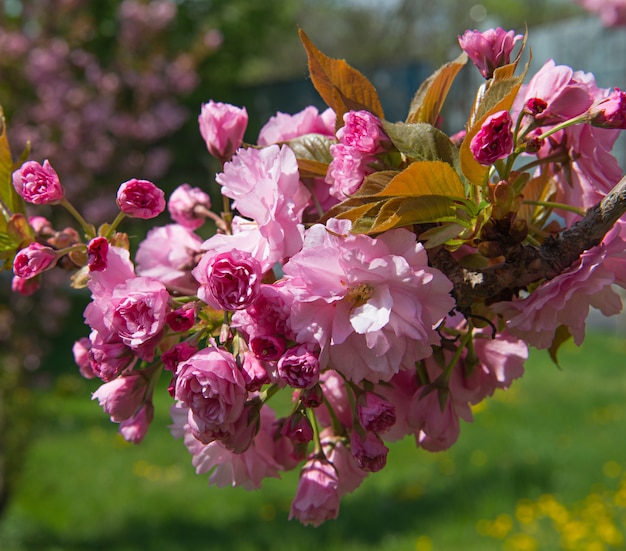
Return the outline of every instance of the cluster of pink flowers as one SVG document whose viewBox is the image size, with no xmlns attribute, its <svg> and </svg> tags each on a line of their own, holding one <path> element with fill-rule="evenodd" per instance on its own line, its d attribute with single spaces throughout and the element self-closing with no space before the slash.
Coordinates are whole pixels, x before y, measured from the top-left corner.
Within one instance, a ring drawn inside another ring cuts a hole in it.
<svg viewBox="0 0 626 551">
<path fill-rule="evenodd" d="M 73 283 L 88 287 L 92 298 L 83 315 L 91 333 L 73 346 L 76 361 L 83 376 L 103 381 L 94 396 L 127 440 L 137 443 L 144 438 L 153 416 L 153 394 L 160 373 L 169 372 L 174 435 L 183 439 L 198 473 L 208 473 L 211 484 L 258 488 L 264 479 L 301 466 L 301 475 L 289 516 L 315 526 L 337 516 L 342 495 L 355 490 L 367 475 L 385 468 L 389 443 L 410 435 L 423 450 L 442 451 L 457 441 L 461 420 L 472 421 L 472 407 L 521 376 L 529 345 L 547 349 L 559 328 L 567 328 L 577 344 L 582 341 L 590 305 L 609 315 L 621 310 L 621 301 L 610 285 L 626 286 L 626 230 L 620 220 L 599 246 L 585 252 L 574 265 L 550 280 L 489 302 L 476 299 L 476 316 L 457 309 L 452 281 L 431 263 L 428 249 L 411 223 L 369 234 L 354 231 L 357 220 L 342 215 L 342 206 L 359 196 L 379 198 L 380 184 L 422 160 L 404 150 L 395 127 L 366 109 L 347 110 L 339 120 L 332 109 L 320 113 L 312 106 L 294 115 L 279 113 L 261 130 L 256 147 L 242 143 L 248 121 L 245 109 L 211 100 L 200 108 L 199 127 L 209 152 L 223 164 L 216 178 L 224 198 L 224 213 L 213 214 L 209 197 L 203 190 L 183 184 L 166 200 L 162 191 L 150 181 L 133 179 L 121 185 L 117 193 L 118 217 L 97 231 L 77 215 L 86 237 L 54 231 L 42 220 L 31 219 L 34 238 L 14 256 L 14 290 L 31 293 L 42 272 L 62 262 L 77 270 Z M 518 93 L 511 107 L 488 112 L 468 139 L 470 160 L 485 172 L 484 180 L 469 195 L 489 204 L 490 216 L 476 219 L 477 228 L 464 242 L 442 241 L 460 261 L 478 256 L 500 231 L 507 244 L 531 234 L 534 241 L 573 222 L 618 182 L 621 173 L 610 150 L 625 120 L 624 92 L 598 89 L 593 77 L 549 61 Z M 511 63 L 511 53 L 521 36 L 498 29 L 482 33 L 467 31 L 459 41 L 489 83 L 498 68 Z M 13 174 L 14 190 L 29 203 L 69 206 L 58 177 L 48 162 L 29 161 Z M 152 219 L 167 210 L 173 222 L 152 228 L 131 259 L 127 237 L 117 230 L 124 217 Z M 280 390 L 292 393 L 291 411 L 277 418 L 271 399 Z M 524 183 L 552 182 L 550 196 L 537 193 L 524 205 Z M 210 218 L 218 232 L 204 241 L 196 232 Z M 304 173 L 299 164 L 307 160 L 326 167 L 324 173 Z M 301 152 L 323 148 L 325 163 Z M 497 264 L 497 255 L 485 253 L 483 262 Z"/>
</svg>

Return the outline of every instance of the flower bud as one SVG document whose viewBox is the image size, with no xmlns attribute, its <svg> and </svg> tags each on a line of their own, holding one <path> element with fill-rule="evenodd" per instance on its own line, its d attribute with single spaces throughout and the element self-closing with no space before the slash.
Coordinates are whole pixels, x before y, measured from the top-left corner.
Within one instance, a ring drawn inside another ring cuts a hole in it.
<svg viewBox="0 0 626 551">
<path fill-rule="evenodd" d="M 622 129 L 626 129 L 626 93 L 616 87 L 609 96 L 590 108 L 590 121 L 593 126 L 597 126 L 605 128 Z"/>
<path fill-rule="evenodd" d="M 357 405 L 357 411 L 360 423 L 366 430 L 377 433 L 381 433 L 392 427 L 396 421 L 396 416 L 395 407 L 387 400 L 372 392 L 366 392 L 360 396 Z"/>
<path fill-rule="evenodd" d="M 13 271 L 16 276 L 25 279 L 30 279 L 40 274 L 44 271 L 51 268 L 56 264 L 57 256 L 57 252 L 53 249 L 35 242 L 30 244 L 26 248 L 19 250 L 14 259 L 13 266 Z"/>
<path fill-rule="evenodd" d="M 121 211 L 129 217 L 145 219 L 151 219 L 163 212 L 166 206 L 164 192 L 151 182 L 146 180 L 131 179 L 120 186 L 117 193 L 117 203 Z"/>
<path fill-rule="evenodd" d="M 506 65 L 510 62 L 510 57 L 513 49 L 517 41 L 523 38 L 522 34 L 517 36 L 513 30 L 507 32 L 499 27 L 496 29 L 489 29 L 483 32 L 468 30 L 459 38 L 459 44 L 479 70 L 482 76 L 487 79 L 491 78 L 496 68 Z"/>
<path fill-rule="evenodd" d="M 280 378 L 293 388 L 310 388 L 318 382 L 319 378 L 319 360 L 317 356 L 308 350 L 305 345 L 300 345 L 288 349 L 278 362 L 277 367 Z"/>
<path fill-rule="evenodd" d="M 46 159 L 42 165 L 35 161 L 27 161 L 18 170 L 13 173 L 12 178 L 13 185 L 17 193 L 27 202 L 34 204 L 55 204 L 60 202 L 64 196 L 64 191 L 60 183 L 59 178 L 56 172 Z"/>
<path fill-rule="evenodd" d="M 87 244 L 88 264 L 89 271 L 103 271 L 107 265 L 107 256 L 109 245 L 108 240 L 104 237 L 95 237 Z"/>
<path fill-rule="evenodd" d="M 499 111 L 489 116 L 482 125 L 480 130 L 475 134 L 470 143 L 470 149 L 476 160 L 483 165 L 489 165 L 500 159 L 502 159 L 512 153 L 513 149 L 512 121 L 508 111 Z"/>
<path fill-rule="evenodd" d="M 235 152 L 241 145 L 248 122 L 248 115 L 246 109 L 212 100 L 202 105 L 198 121 L 201 134 L 206 143 L 209 152 L 223 163 L 229 161 Z"/>
</svg>

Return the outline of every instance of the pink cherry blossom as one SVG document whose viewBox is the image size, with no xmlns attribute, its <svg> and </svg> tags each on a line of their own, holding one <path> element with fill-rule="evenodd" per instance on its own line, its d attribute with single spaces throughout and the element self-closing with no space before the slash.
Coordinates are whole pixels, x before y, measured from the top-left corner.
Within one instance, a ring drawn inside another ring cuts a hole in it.
<svg viewBox="0 0 626 551">
<path fill-rule="evenodd" d="M 339 494 L 338 490 L 339 482 L 335 469 L 329 462 L 318 459 L 310 459 L 302 469 L 296 495 L 292 502 L 289 519 L 296 518 L 303 524 L 317 526 L 328 520 L 336 518 L 339 510 Z"/>
<path fill-rule="evenodd" d="M 153 418 L 154 412 L 154 408 L 152 402 L 147 402 L 131 417 L 125 420 L 120 423 L 119 432 L 126 441 L 134 444 L 138 444 L 142 442 L 146 435 Z"/>
<path fill-rule="evenodd" d="M 175 398 L 190 410 L 188 422 L 193 436 L 205 444 L 224 437 L 232 433 L 234 423 L 241 415 L 248 395 L 243 377 L 232 354 L 222 349 L 209 345 L 178 366 L 176 375 Z"/>
<path fill-rule="evenodd" d="M 139 349 L 150 341 L 159 336 L 165 325 L 166 316 L 170 309 L 169 304 L 169 293 L 163 284 L 155 279 L 144 277 L 137 277 L 128 280 L 114 289 L 111 298 L 114 305 L 111 320 L 111 326 L 117 333 L 124 344 L 132 349 Z"/>
<path fill-rule="evenodd" d="M 41 278 L 38 277 L 26 279 L 18 276 L 13 276 L 11 283 L 11 288 L 12 292 L 16 292 L 23 296 L 31 296 L 39 290 L 41 286 Z"/>
<path fill-rule="evenodd" d="M 107 256 L 109 245 L 108 239 L 99 236 L 90 240 L 87 246 L 88 260 L 88 265 L 89 271 L 103 271 L 106 267 Z"/>
<path fill-rule="evenodd" d="M 34 242 L 19 251 L 16 255 L 13 262 L 13 271 L 16 276 L 23 279 L 30 279 L 55 266 L 57 259 L 57 252 L 53 249 L 36 242 Z"/>
<path fill-rule="evenodd" d="M 177 294 L 188 295 L 193 295 L 197 292 L 198 284 L 192 275 L 192 269 L 197 265 L 197 258 L 201 251 L 202 239 L 188 228 L 178 224 L 168 224 L 152 228 L 148 233 L 145 239 L 140 243 L 135 256 L 137 274 L 159 280 L 169 289 Z"/>
<path fill-rule="evenodd" d="M 193 326 L 196 320 L 197 308 L 195 303 L 187 303 L 167 314 L 166 318 L 166 322 L 174 332 L 185 332 L 190 330 Z"/>
<path fill-rule="evenodd" d="M 166 205 L 164 192 L 151 182 L 146 180 L 132 179 L 120 185 L 117 194 L 117 203 L 121 211 L 129 217 L 144 219 L 150 219 L 156 217 L 164 211 Z"/>
<path fill-rule="evenodd" d="M 314 435 L 312 425 L 306 416 L 301 412 L 297 412 L 285 419 L 281 432 L 282 435 L 287 437 L 296 443 L 306 443 L 312 441 Z"/>
<path fill-rule="evenodd" d="M 355 429 L 351 434 L 350 443 L 351 451 L 359 467 L 366 472 L 376 472 L 385 467 L 387 456 L 389 450 L 384 444 L 379 436 L 371 432 L 366 432 L 363 438 Z"/>
<path fill-rule="evenodd" d="M 175 373 L 180 363 L 184 362 L 193 356 L 198 350 L 197 346 L 184 341 L 179 343 L 178 343 L 162 353 L 161 358 L 165 370 Z"/>
<path fill-rule="evenodd" d="M 185 445 L 193 457 L 192 462 L 198 474 L 210 473 L 208 482 L 219 487 L 230 486 L 240 486 L 248 490 L 256 489 L 260 487 L 264 478 L 271 477 L 278 478 L 283 467 L 275 460 L 276 444 L 273 425 L 275 418 L 273 411 L 268 407 L 261 408 L 259 430 L 250 447 L 244 453 L 238 454 L 228 450 L 219 440 L 204 444 L 195 438 L 188 423 L 189 414 L 188 409 L 180 404 L 171 407 L 173 423 L 171 427 L 172 433 L 175 437 L 183 437 Z"/>
<path fill-rule="evenodd" d="M 390 144 L 390 139 L 384 131 L 380 119 L 368 111 L 348 111 L 343 115 L 344 125 L 337 132 L 337 137 L 340 143 L 355 151 L 365 155 L 375 155 L 384 152 Z"/>
<path fill-rule="evenodd" d="M 470 149 L 475 159 L 482 165 L 490 165 L 496 161 L 504 158 L 511 154 L 513 149 L 512 120 L 508 111 L 500 111 L 487 117 L 480 129 L 473 137 L 470 143 Z"/>
<path fill-rule="evenodd" d="M 279 112 L 272 116 L 268 121 L 261 129 L 257 142 L 261 146 L 265 146 L 281 142 L 285 142 L 298 137 L 308 134 L 319 134 L 330 137 L 334 137 L 335 133 L 335 121 L 336 117 L 334 111 L 329 108 L 320 114 L 315 106 L 309 106 L 298 113 L 291 115 Z"/>
<path fill-rule="evenodd" d="M 426 253 L 421 244 L 416 243 L 414 234 L 402 228 L 386 232 L 374 239 L 368 236 L 349 234 L 350 222 L 330 220 L 328 228 L 318 224 L 308 229 L 303 250 L 284 265 L 285 288 L 295 297 L 289 321 L 299 343 L 315 342 L 321 347 L 320 366 L 322 370 L 329 364 L 339 366 L 343 374 L 354 382 L 388 380 L 404 366 L 408 367 L 432 353 L 431 345 L 439 343 L 439 336 L 434 328 L 453 306 L 454 302 L 450 295 L 451 283 L 442 273 L 429 267 Z"/>
<path fill-rule="evenodd" d="M 322 431 L 321 440 L 324 451 L 329 461 L 336 470 L 338 478 L 338 491 L 340 497 L 357 489 L 368 475 L 368 472 L 360 468 L 349 447 L 345 444 L 345 439 L 335 437 L 329 429 Z"/>
<path fill-rule="evenodd" d="M 96 374 L 94 373 L 90 363 L 89 352 L 91 348 L 91 341 L 85 336 L 74 342 L 72 349 L 74 360 L 77 365 L 82 376 L 88 379 L 96 378 Z"/>
<path fill-rule="evenodd" d="M 243 217 L 247 217 L 255 223 L 261 236 L 265 239 L 269 248 L 268 255 L 272 264 L 292 255 L 299 250 L 302 244 L 302 235 L 299 227 L 302 221 L 302 214 L 309 201 L 310 195 L 300 180 L 295 153 L 286 146 L 272 145 L 266 148 L 241 150 L 224 167 L 223 173 L 217 175 L 216 180 L 222 185 L 222 194 L 234 200 L 233 206 Z"/>
<path fill-rule="evenodd" d="M 262 276 L 260 263 L 248 252 L 235 249 L 230 251 L 213 254 L 206 253 L 191 273 L 200 285 L 197 293 L 199 298 L 213 308 L 233 311 L 247 308 L 254 302 L 259 294 Z"/>
<path fill-rule="evenodd" d="M 91 371 L 98 377 L 106 382 L 112 381 L 126 370 L 131 368 L 137 360 L 137 356 L 115 335 L 111 334 L 103 334 L 97 331 L 91 331 L 90 338 L 89 359 Z"/>
<path fill-rule="evenodd" d="M 381 433 L 386 431 L 394 425 L 396 421 L 395 407 L 387 400 L 373 392 L 365 392 L 359 398 L 357 405 L 357 412 L 359 421 L 365 430 L 377 433 Z"/>
<path fill-rule="evenodd" d="M 248 115 L 245 108 L 240 108 L 230 104 L 212 101 L 202 104 L 198 121 L 201 134 L 206 143 L 209 152 L 223 163 L 229 161 L 232 156 L 241 145 L 248 122 Z"/>
<path fill-rule="evenodd" d="M 206 213 L 211 207 L 211 203 L 209 195 L 197 187 L 192 187 L 188 184 L 183 184 L 174 190 L 171 195 L 167 204 L 168 210 L 171 217 L 175 222 L 191 230 L 195 230 L 202 226 L 206 218 Z"/>
<path fill-rule="evenodd" d="M 616 87 L 606 98 L 602 99 L 590 108 L 590 121 L 592 125 L 605 128 L 626 129 L 626 93 Z"/>
<path fill-rule="evenodd" d="M 626 2 L 623 0 L 575 0 L 588 10 L 599 15 L 603 24 L 608 27 L 617 27 L 626 25 Z"/>
<path fill-rule="evenodd" d="M 310 351 L 306 345 L 299 345 L 287 349 L 278 361 L 277 367 L 280 378 L 291 387 L 304 389 L 309 388 L 316 384 L 319 378 L 319 361 L 318 356 Z"/>
<path fill-rule="evenodd" d="M 121 422 L 130 418 L 135 415 L 143 403 L 147 388 L 147 378 L 139 373 L 134 373 L 129 375 L 119 377 L 109 382 L 102 384 L 92 395 L 92 399 L 97 399 L 100 405 L 106 413 L 110 415 L 112 422 Z"/>
<path fill-rule="evenodd" d="M 375 157 L 371 155 L 361 153 L 355 149 L 340 143 L 331 145 L 330 150 L 333 159 L 329 165 L 325 181 L 330 186 L 329 191 L 330 195 L 341 201 L 357 191 L 362 184 L 364 179 L 367 175 L 372 174 L 375 170 L 372 166 L 376 161 Z"/>
<path fill-rule="evenodd" d="M 42 165 L 35 161 L 26 161 L 17 171 L 13 172 L 12 179 L 13 185 L 17 193 L 26 201 L 33 204 L 55 204 L 60 202 L 64 197 L 64 192 L 56 172 L 47 159 Z"/>
<path fill-rule="evenodd" d="M 557 327 L 564 326 L 568 329 L 577 345 L 583 344 L 585 332 L 585 322 L 588 315 L 590 306 L 597 308 L 606 316 L 615 315 L 621 311 L 622 305 L 620 298 L 611 287 L 617 277 L 624 278 L 624 255 L 626 251 L 626 242 L 624 238 L 624 223 L 618 222 L 614 228 L 607 234 L 601 244 L 583 253 L 578 261 L 561 274 L 543 283 L 528 296 L 517 300 L 496 303 L 491 308 L 505 319 L 508 331 L 536 348 L 543 349 L 551 347 Z M 619 279 L 618 284 L 623 285 L 624 279 Z"/>
<path fill-rule="evenodd" d="M 540 70 L 535 73 L 527 85 L 522 90 L 518 98 L 525 106 L 530 100 L 537 99 L 542 100 L 547 107 L 535 115 L 535 120 L 544 125 L 557 123 L 572 118 L 585 112 L 592 104 L 598 92 L 597 85 L 592 74 L 574 70 L 566 65 L 556 65 L 553 60 L 549 59 Z"/>
<path fill-rule="evenodd" d="M 459 43 L 461 47 L 477 67 L 484 78 L 491 79 L 496 68 L 506 65 L 510 62 L 510 57 L 517 41 L 523 39 L 523 35 L 515 34 L 514 30 L 506 31 L 499 27 L 495 29 L 489 29 L 483 32 L 468 30 L 461 36 L 459 36 Z"/>
</svg>

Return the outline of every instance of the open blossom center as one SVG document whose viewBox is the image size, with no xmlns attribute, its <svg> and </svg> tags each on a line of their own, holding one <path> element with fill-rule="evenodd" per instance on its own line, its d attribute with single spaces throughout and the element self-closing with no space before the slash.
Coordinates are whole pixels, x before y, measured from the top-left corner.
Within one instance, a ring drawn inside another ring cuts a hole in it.
<svg viewBox="0 0 626 551">
<path fill-rule="evenodd" d="M 365 303 L 372 297 L 374 292 L 374 288 L 370 284 L 366 283 L 361 283 L 357 285 L 350 288 L 344 297 L 347 301 L 352 303 L 352 308 L 357 308 Z"/>
</svg>

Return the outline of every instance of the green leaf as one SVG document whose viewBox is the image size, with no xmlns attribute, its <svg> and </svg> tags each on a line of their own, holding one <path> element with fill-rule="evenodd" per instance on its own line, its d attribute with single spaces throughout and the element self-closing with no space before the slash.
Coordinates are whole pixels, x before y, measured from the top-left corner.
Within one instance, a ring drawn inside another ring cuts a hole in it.
<svg viewBox="0 0 626 551">
<path fill-rule="evenodd" d="M 406 122 L 413 123 L 425 122 L 435 125 L 439 115 L 443 104 L 454 79 L 460 70 L 467 63 L 467 55 L 463 52 L 457 59 L 442 66 L 421 85 L 412 100 Z"/>
<path fill-rule="evenodd" d="M 418 240 L 423 243 L 425 248 L 433 248 L 447 243 L 458 238 L 459 236 L 466 228 L 462 225 L 455 222 L 450 222 L 429 229 L 419 234 Z"/>
<path fill-rule="evenodd" d="M 13 186 L 12 181 L 13 163 L 6 131 L 6 123 L 3 114 L 2 108 L 0 105 L 0 208 L 2 215 L 0 218 L 0 231 L 5 231 L 9 220 L 13 213 L 25 213 L 25 207 L 23 199 L 18 195 Z"/>
<path fill-rule="evenodd" d="M 286 143 L 292 150 L 298 159 L 303 159 L 315 161 L 322 163 L 329 164 L 333 158 L 330 152 L 330 147 L 335 141 L 328 137 L 320 134 L 307 134 L 291 140 Z"/>
<path fill-rule="evenodd" d="M 360 216 L 354 220 L 352 216 L 341 216 L 345 218 L 353 219 L 353 231 L 357 233 L 380 233 L 394 228 L 410 226 L 418 224 L 441 222 L 457 222 L 456 211 L 459 205 L 450 197 L 428 195 L 417 197 L 396 197 L 374 203 L 366 210 L 364 206 L 359 212 Z"/>
<path fill-rule="evenodd" d="M 305 33 L 300 28 L 299 35 L 307 55 L 310 76 L 314 86 L 326 104 L 335 111 L 337 119 L 337 129 L 343 125 L 343 114 L 351 110 L 366 110 L 384 120 L 383 109 L 377 91 L 368 79 L 361 73 L 349 65 L 346 61 L 330 58 L 316 48 Z"/>
<path fill-rule="evenodd" d="M 567 326 L 561 325 L 557 328 L 554 336 L 553 341 L 549 349 L 549 353 L 550 357 L 557 367 L 560 367 L 557 356 L 559 348 L 572 337 Z"/>
<path fill-rule="evenodd" d="M 417 160 L 424 161 L 441 160 L 457 168 L 459 167 L 459 148 L 451 141 L 447 135 L 430 124 L 424 123 L 391 123 L 384 121 L 383 126 L 385 131 L 397 149 L 408 157 Z"/>
</svg>

